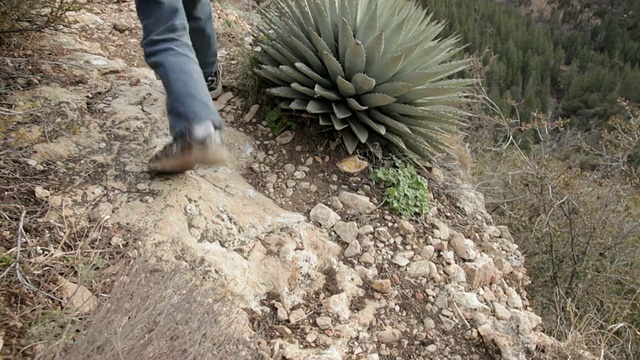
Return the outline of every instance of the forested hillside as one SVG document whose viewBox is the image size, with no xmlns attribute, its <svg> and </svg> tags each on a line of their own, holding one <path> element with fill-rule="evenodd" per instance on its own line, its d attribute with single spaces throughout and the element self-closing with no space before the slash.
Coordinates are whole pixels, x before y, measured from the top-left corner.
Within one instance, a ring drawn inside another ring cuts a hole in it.
<svg viewBox="0 0 640 360">
<path fill-rule="evenodd" d="M 572 125 L 585 129 L 601 123 L 620 111 L 616 104 L 617 99 L 621 97 L 640 103 L 640 2 L 628 0 L 613 3 L 609 6 L 583 1 L 581 6 L 571 6 L 568 0 L 548 1 L 553 10 L 545 21 L 524 15 L 517 6 L 517 1 L 512 4 L 499 3 L 494 0 L 422 0 L 423 4 L 433 11 L 436 18 L 449 21 L 444 34 L 459 34 L 463 43 L 469 44 L 467 52 L 480 54 L 484 65 L 489 65 L 484 84 L 490 96 L 500 107 L 507 116 L 517 115 L 511 104 L 515 103 L 521 120 L 529 121 L 534 111 L 538 110 L 552 118 L 570 118 Z"/>
</svg>

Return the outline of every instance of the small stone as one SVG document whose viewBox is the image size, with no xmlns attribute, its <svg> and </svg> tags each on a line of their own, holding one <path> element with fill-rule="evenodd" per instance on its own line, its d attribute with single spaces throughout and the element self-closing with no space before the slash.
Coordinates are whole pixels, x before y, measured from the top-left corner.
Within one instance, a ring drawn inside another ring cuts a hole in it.
<svg viewBox="0 0 640 360">
<path fill-rule="evenodd" d="M 402 334 L 399 330 L 391 328 L 386 330 L 378 332 L 376 335 L 377 340 L 381 343 L 385 344 L 392 343 L 396 342 L 400 340 L 402 336 Z"/>
<path fill-rule="evenodd" d="M 343 191 L 338 194 L 339 199 L 346 207 L 357 211 L 366 215 L 376 209 L 376 205 L 372 203 L 368 197 L 345 191 Z"/>
<path fill-rule="evenodd" d="M 488 226 L 484 233 L 488 234 L 491 238 L 498 238 L 501 236 L 501 232 L 497 227 L 493 226 Z"/>
<path fill-rule="evenodd" d="M 369 253 L 365 253 L 361 256 L 360 261 L 364 264 L 374 264 L 375 262 L 375 258 Z"/>
<path fill-rule="evenodd" d="M 423 259 L 430 260 L 432 259 L 435 253 L 435 249 L 434 246 L 430 245 L 427 245 L 423 247 L 420 253 L 420 255 Z"/>
<path fill-rule="evenodd" d="M 51 196 L 49 195 L 51 195 L 49 191 L 40 186 L 36 186 L 34 190 L 35 194 L 35 197 L 40 200 L 45 200 Z"/>
<path fill-rule="evenodd" d="M 342 204 L 337 196 L 333 196 L 331 199 L 331 207 L 335 210 L 340 210 L 343 208 L 343 204 Z"/>
<path fill-rule="evenodd" d="M 73 283 L 61 277 L 58 277 L 58 282 L 59 290 L 66 303 L 65 306 L 70 308 L 75 311 L 78 311 L 85 314 L 90 313 L 98 306 L 98 299 L 84 286 Z"/>
<path fill-rule="evenodd" d="M 434 225 L 438 228 L 438 238 L 439 238 L 443 240 L 448 240 L 450 236 L 450 230 L 448 226 L 444 223 L 438 219 L 434 219 L 433 221 Z"/>
<path fill-rule="evenodd" d="M 289 164 L 285 164 L 283 169 L 284 169 L 285 172 L 290 175 L 294 173 L 296 170 L 295 165 L 288 163 Z"/>
<path fill-rule="evenodd" d="M 104 203 L 101 203 L 92 210 L 90 214 L 90 218 L 92 221 L 96 221 L 107 218 L 112 214 L 113 206 L 113 205 L 107 202 L 102 202 Z"/>
<path fill-rule="evenodd" d="M 358 240 L 354 240 L 354 241 L 350 243 L 350 245 L 346 248 L 344 252 L 344 256 L 348 258 L 355 256 L 361 253 L 362 249 L 360 244 Z"/>
<path fill-rule="evenodd" d="M 58 207 L 62 205 L 62 201 L 63 201 L 62 197 L 57 195 L 58 196 L 52 196 L 49 201 L 52 207 Z"/>
<path fill-rule="evenodd" d="M 277 319 L 280 321 L 284 321 L 288 319 L 289 317 L 286 310 L 282 304 L 278 302 L 275 302 L 274 305 L 276 308 Z"/>
<path fill-rule="evenodd" d="M 361 172 L 367 168 L 369 164 L 356 155 L 352 155 L 339 161 L 337 164 L 338 169 L 346 173 L 352 174 L 356 174 Z"/>
<path fill-rule="evenodd" d="M 288 337 L 292 335 L 292 331 L 287 326 L 279 325 L 277 326 L 274 327 L 274 328 L 281 336 Z"/>
<path fill-rule="evenodd" d="M 433 344 L 429 345 L 424 349 L 427 351 L 427 352 L 432 353 L 436 352 L 438 350 L 437 345 Z"/>
<path fill-rule="evenodd" d="M 388 294 L 390 292 L 391 288 L 391 281 L 388 279 L 379 279 L 373 281 L 371 287 L 377 291 L 384 294 Z"/>
<path fill-rule="evenodd" d="M 113 236 L 110 241 L 110 244 L 113 246 L 118 246 L 120 247 L 124 245 L 125 243 L 125 242 L 122 238 L 117 236 Z"/>
<path fill-rule="evenodd" d="M 246 122 L 250 122 L 254 118 L 258 111 L 259 111 L 260 107 L 258 104 L 253 104 L 255 105 L 252 105 L 247 113 L 243 117 L 243 121 Z"/>
<path fill-rule="evenodd" d="M 379 228 L 375 230 L 375 238 L 383 242 L 389 242 L 389 241 L 392 237 L 386 228 Z"/>
<path fill-rule="evenodd" d="M 315 341 L 318 337 L 318 333 L 314 331 L 312 331 L 308 333 L 305 339 L 306 342 L 311 344 L 312 343 L 316 342 Z"/>
<path fill-rule="evenodd" d="M 359 235 L 368 235 L 374 233 L 374 228 L 372 225 L 368 224 L 361 226 L 358 231 Z"/>
<path fill-rule="evenodd" d="M 331 313 L 338 316 L 340 320 L 345 321 L 349 319 L 351 315 L 349 298 L 345 292 L 338 294 L 334 295 L 325 300 L 323 304 L 325 309 Z"/>
<path fill-rule="evenodd" d="M 511 266 L 510 262 L 503 258 L 497 258 L 494 262 L 497 269 L 501 271 L 504 274 L 510 274 L 513 270 L 512 266 Z"/>
<path fill-rule="evenodd" d="M 358 232 L 358 226 L 356 222 L 347 222 L 339 221 L 334 225 L 333 229 L 341 240 L 346 243 L 350 244 L 357 239 Z"/>
<path fill-rule="evenodd" d="M 136 185 L 136 188 L 139 190 L 144 190 L 148 189 L 148 188 L 147 184 L 143 183 L 140 183 Z"/>
<path fill-rule="evenodd" d="M 489 307 L 481 302 L 480 301 L 475 293 L 469 292 L 460 292 L 453 295 L 455 303 L 459 306 L 460 310 L 464 311 L 475 310 L 477 311 L 482 310 L 489 312 Z"/>
<path fill-rule="evenodd" d="M 401 253 L 399 254 L 397 254 L 393 257 L 392 262 L 397 265 L 403 267 L 409 264 L 410 262 L 410 260 L 404 256 L 406 255 Z"/>
<path fill-rule="evenodd" d="M 292 180 L 290 179 L 286 181 L 286 185 L 288 188 L 292 188 L 296 186 L 296 184 L 297 184 L 295 180 Z"/>
<path fill-rule="evenodd" d="M 494 312 L 497 319 L 502 320 L 508 320 L 511 316 L 511 314 L 507 308 L 503 305 L 498 302 L 493 302 Z"/>
<path fill-rule="evenodd" d="M 217 98 L 214 102 L 214 107 L 219 111 L 220 111 L 225 108 L 227 104 L 234 96 L 232 92 L 225 92 Z"/>
<path fill-rule="evenodd" d="M 407 221 L 400 219 L 402 220 L 398 220 L 397 227 L 398 225 L 398 229 L 402 234 L 406 235 L 410 235 L 415 233 L 415 228 L 412 224 Z"/>
<path fill-rule="evenodd" d="M 475 259 L 477 256 L 475 249 L 475 244 L 470 239 L 465 239 L 463 235 L 459 233 L 455 233 L 452 240 L 450 242 L 451 246 L 456 254 L 458 256 L 464 260 L 470 261 Z"/>
<path fill-rule="evenodd" d="M 340 220 L 340 216 L 324 204 L 318 204 L 310 211 L 310 216 L 311 220 L 320 224 L 324 228 L 328 229 L 332 227 Z"/>
<path fill-rule="evenodd" d="M 306 177 L 306 174 L 304 172 L 300 171 L 296 171 L 293 173 L 293 177 L 297 179 L 302 179 Z"/>
<path fill-rule="evenodd" d="M 316 323 L 318 327 L 322 330 L 326 330 L 331 328 L 332 324 L 332 321 L 330 317 L 322 316 L 320 316 L 316 318 Z"/>
<path fill-rule="evenodd" d="M 268 175 L 265 179 L 267 183 L 272 184 L 276 183 L 278 179 L 278 178 L 277 174 L 270 174 L 272 175 Z"/>
<path fill-rule="evenodd" d="M 490 284 L 492 278 L 498 270 L 495 267 L 492 259 L 487 256 L 484 256 L 477 259 L 471 263 L 466 263 L 463 268 L 467 276 L 469 285 L 473 288 L 478 288 Z"/>
<path fill-rule="evenodd" d="M 116 20 L 113 24 L 113 28 L 118 31 L 120 32 L 124 32 L 132 28 L 132 25 L 128 22 L 121 20 Z"/>
<path fill-rule="evenodd" d="M 507 287 L 505 291 L 505 292 L 507 296 L 507 305 L 512 308 L 516 309 L 520 309 L 523 308 L 523 303 L 521 298 L 514 289 L 510 288 L 512 287 Z"/>
<path fill-rule="evenodd" d="M 512 235 L 511 235 L 508 227 L 506 226 L 497 226 L 496 228 L 498 229 L 500 233 L 500 237 L 501 237 L 508 240 L 513 243 L 514 241 Z"/>
<path fill-rule="evenodd" d="M 306 317 L 305 311 L 301 308 L 294 310 L 290 313 L 288 318 L 290 323 L 294 324 L 300 321 Z"/>
<path fill-rule="evenodd" d="M 428 276 L 431 272 L 430 261 L 426 260 L 422 260 L 411 263 L 407 269 L 407 274 L 412 277 L 421 277 Z"/>
<path fill-rule="evenodd" d="M 275 139 L 278 144 L 283 145 L 289 144 L 293 139 L 294 137 L 294 133 L 291 131 L 286 131 L 281 134 Z"/>
<path fill-rule="evenodd" d="M 423 324 L 425 328 L 425 330 L 430 330 L 435 329 L 435 325 L 436 327 L 434 320 L 428 317 L 425 317 L 423 320 Z"/>
</svg>

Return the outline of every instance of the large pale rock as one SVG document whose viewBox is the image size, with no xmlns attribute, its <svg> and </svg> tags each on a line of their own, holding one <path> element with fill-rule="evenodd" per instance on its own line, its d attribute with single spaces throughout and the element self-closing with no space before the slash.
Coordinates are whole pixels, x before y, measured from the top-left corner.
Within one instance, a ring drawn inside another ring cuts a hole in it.
<svg viewBox="0 0 640 360">
<path fill-rule="evenodd" d="M 461 233 L 454 233 L 452 241 L 451 239 L 450 244 L 456 255 L 465 260 L 469 261 L 474 260 L 477 256 L 475 245 L 472 240 L 466 239 Z"/>
<path fill-rule="evenodd" d="M 466 263 L 463 267 L 467 276 L 469 284 L 472 288 L 478 288 L 490 284 L 492 280 L 499 272 L 495 267 L 492 259 L 486 255 L 481 257 L 480 257 L 471 263 Z"/>
<path fill-rule="evenodd" d="M 330 208 L 323 204 L 318 204 L 310 211 L 310 219 L 315 222 L 319 223 L 322 227 L 327 229 L 331 228 L 340 220 L 340 216 Z"/>
<path fill-rule="evenodd" d="M 349 244 L 356 240 L 358 233 L 358 226 L 356 222 L 348 222 L 338 221 L 333 227 L 333 229 L 342 241 Z"/>
<path fill-rule="evenodd" d="M 58 276 L 58 282 L 59 290 L 63 298 L 66 302 L 66 306 L 75 311 L 86 314 L 92 312 L 98 306 L 98 300 L 85 286 L 76 284 Z"/>
<path fill-rule="evenodd" d="M 338 194 L 339 199 L 345 207 L 352 209 L 360 213 L 365 214 L 371 213 L 377 207 L 372 203 L 368 197 L 345 191 L 343 191 Z"/>
</svg>

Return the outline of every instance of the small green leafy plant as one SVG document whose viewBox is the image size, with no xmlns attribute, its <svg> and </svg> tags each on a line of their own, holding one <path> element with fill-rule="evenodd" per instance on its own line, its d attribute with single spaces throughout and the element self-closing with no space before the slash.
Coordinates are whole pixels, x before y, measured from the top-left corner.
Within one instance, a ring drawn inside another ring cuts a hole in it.
<svg viewBox="0 0 640 360">
<path fill-rule="evenodd" d="M 265 119 L 273 135 L 276 136 L 280 135 L 285 129 L 289 128 L 295 131 L 297 124 L 295 121 L 285 115 L 283 115 L 279 107 L 275 107 L 268 112 Z"/>
<path fill-rule="evenodd" d="M 385 199 L 389 204 L 393 212 L 405 219 L 415 215 L 423 215 L 428 211 L 429 205 L 429 196 L 427 182 L 423 177 L 418 174 L 414 166 L 409 162 L 397 161 L 395 167 L 384 167 L 376 169 L 372 171 L 371 177 L 374 182 L 382 182 L 386 188 L 385 193 Z"/>
</svg>

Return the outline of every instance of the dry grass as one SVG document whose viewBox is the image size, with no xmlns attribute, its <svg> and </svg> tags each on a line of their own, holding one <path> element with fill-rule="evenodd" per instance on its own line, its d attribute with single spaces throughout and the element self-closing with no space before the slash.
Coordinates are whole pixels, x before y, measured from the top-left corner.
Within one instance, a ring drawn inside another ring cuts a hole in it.
<svg viewBox="0 0 640 360">
<path fill-rule="evenodd" d="M 219 288 L 201 283 L 187 269 L 177 268 L 169 270 L 154 269 L 141 260 L 116 284 L 110 297 L 90 319 L 88 329 L 62 356 L 52 356 L 47 358 L 82 359 L 254 359 L 260 358 L 248 336 L 246 314 L 232 303 Z"/>
</svg>

